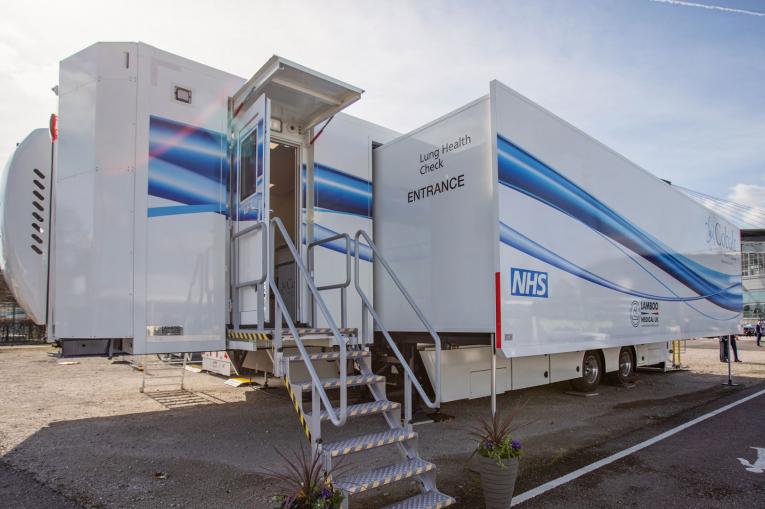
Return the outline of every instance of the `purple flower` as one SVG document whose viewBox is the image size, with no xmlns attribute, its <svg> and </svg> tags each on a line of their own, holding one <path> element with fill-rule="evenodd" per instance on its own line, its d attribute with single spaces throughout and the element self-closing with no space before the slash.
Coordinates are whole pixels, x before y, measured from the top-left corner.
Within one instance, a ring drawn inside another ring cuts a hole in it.
<svg viewBox="0 0 765 509">
<path fill-rule="evenodd" d="M 326 487 L 322 488 L 322 498 L 326 499 L 330 499 L 333 495 L 333 494 L 332 490 L 331 490 Z"/>
<path fill-rule="evenodd" d="M 512 439 L 511 444 L 512 449 L 516 450 L 520 450 L 521 448 L 521 442 L 517 440 L 513 440 Z"/>
<path fill-rule="evenodd" d="M 494 445 L 494 443 L 492 440 L 488 439 L 485 439 L 482 444 L 485 449 L 489 450 L 493 449 Z"/>
</svg>

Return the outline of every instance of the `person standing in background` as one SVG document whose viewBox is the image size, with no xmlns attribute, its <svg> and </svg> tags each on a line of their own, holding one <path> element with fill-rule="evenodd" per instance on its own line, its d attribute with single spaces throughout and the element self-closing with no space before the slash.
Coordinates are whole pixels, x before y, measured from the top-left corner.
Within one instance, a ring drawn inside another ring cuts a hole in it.
<svg viewBox="0 0 765 509">
<path fill-rule="evenodd" d="M 762 321 L 758 321 L 755 325 L 756 343 L 759 348 L 761 345 L 761 341 L 763 325 Z"/>
<path fill-rule="evenodd" d="M 739 359 L 737 347 L 737 338 L 735 334 L 733 334 L 729 336 L 730 345 L 734 355 L 734 362 L 741 363 L 739 362 L 743 362 Z"/>
</svg>

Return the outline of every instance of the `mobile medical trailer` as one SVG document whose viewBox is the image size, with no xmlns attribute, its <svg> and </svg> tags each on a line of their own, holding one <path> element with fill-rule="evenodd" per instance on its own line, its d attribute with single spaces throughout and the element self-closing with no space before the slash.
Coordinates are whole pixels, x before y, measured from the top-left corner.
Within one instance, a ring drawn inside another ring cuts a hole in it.
<svg viewBox="0 0 765 509">
<path fill-rule="evenodd" d="M 414 299 L 449 349 L 442 354 L 442 401 L 487 395 L 489 391 L 491 348 L 456 346 L 493 344 L 504 354 L 498 359 L 496 384 L 497 392 L 572 379 L 580 389 L 592 390 L 604 372 L 613 372 L 626 381 L 637 366 L 665 362 L 668 341 L 737 333 L 742 307 L 739 232 L 734 226 L 664 182 L 497 81 L 490 84 L 490 94 L 375 150 L 374 161 L 374 235 L 393 270 L 409 287 Z M 405 337 L 425 332 L 420 322 L 393 292 L 390 279 L 375 271 L 375 302 L 383 322 L 395 336 Z M 435 352 L 430 348 L 420 351 L 429 374 L 434 374 Z"/>
<path fill-rule="evenodd" d="M 404 405 L 386 398 L 386 378 L 371 371 L 371 335 L 357 332 L 372 308 L 372 259 L 377 250 L 372 241 L 372 148 L 396 137 L 394 132 L 340 112 L 360 97 L 362 90 L 275 55 L 248 81 L 141 43 L 98 43 L 60 62 L 59 124 L 34 132 L 20 144 L 5 171 L 2 221 L 3 273 L 19 301 L 39 323 L 47 323 L 49 340 L 61 342 L 64 353 L 82 354 L 121 351 L 133 354 L 226 351 L 242 365 L 270 371 L 284 380 L 307 438 L 329 468 L 339 457 L 389 445 L 400 451 L 401 461 L 375 469 L 356 468 L 352 474 L 334 479 L 335 485 L 349 495 L 414 477 L 423 492 L 391 507 L 444 508 L 455 501 L 437 490 L 434 465 L 420 458 L 412 423 L 412 387 L 434 408 L 439 407 L 438 394 L 430 398 L 393 343 L 387 345 L 404 362 L 407 379 Z M 382 415 L 383 429 L 329 443 L 322 441 L 322 422 L 342 426 L 348 418 Z M 348 387 L 358 387 L 369 394 L 360 404 L 348 402 Z M 340 392 L 330 400 L 329 389 Z"/>
<path fill-rule="evenodd" d="M 275 56 L 247 81 L 140 43 L 98 43 L 63 61 L 58 89 L 60 126 L 52 126 L 53 146 L 46 130 L 37 130 L 21 143 L 6 169 L 2 222 L 3 272 L 18 300 L 39 323 L 48 323 L 48 336 L 81 354 L 118 348 L 133 354 L 226 351 L 240 364 L 270 371 L 284 379 L 307 438 L 328 466 L 339 456 L 392 444 L 403 454 L 399 463 L 336 480 L 348 495 L 410 477 L 418 478 L 423 493 L 395 507 L 443 507 L 454 502 L 435 488 L 435 466 L 419 458 L 412 424 L 412 395 L 415 389 L 427 406 L 437 409 L 442 401 L 487 395 L 490 387 L 490 341 L 499 349 L 498 392 L 569 379 L 590 390 L 607 371 L 628 379 L 637 365 L 665 362 L 668 340 L 735 333 L 742 306 L 737 230 L 643 170 L 495 81 L 488 96 L 398 139 L 393 131 L 339 113 L 362 95 L 360 89 Z M 328 444 L 321 440 L 321 422 L 342 426 L 349 417 L 382 414 L 387 430 Z M 371 369 L 372 342 L 382 358 L 393 359 L 404 384 L 404 407 L 386 397 L 386 378 Z M 353 385 L 369 391 L 370 402 L 349 404 L 347 392 Z M 412 367 L 418 350 L 434 395 Z M 328 389 L 340 390 L 337 400 L 329 399 Z"/>
</svg>

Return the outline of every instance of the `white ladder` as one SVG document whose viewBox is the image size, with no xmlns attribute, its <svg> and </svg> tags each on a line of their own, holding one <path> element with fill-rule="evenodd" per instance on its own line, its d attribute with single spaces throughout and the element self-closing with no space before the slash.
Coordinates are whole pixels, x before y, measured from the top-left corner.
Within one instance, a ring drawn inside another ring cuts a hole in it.
<svg viewBox="0 0 765 509">
<path fill-rule="evenodd" d="M 188 354 L 182 353 L 176 354 L 143 355 L 140 364 L 142 371 L 142 380 L 140 390 L 141 393 L 153 390 L 166 391 L 181 391 L 185 389 L 185 376 Z"/>
</svg>

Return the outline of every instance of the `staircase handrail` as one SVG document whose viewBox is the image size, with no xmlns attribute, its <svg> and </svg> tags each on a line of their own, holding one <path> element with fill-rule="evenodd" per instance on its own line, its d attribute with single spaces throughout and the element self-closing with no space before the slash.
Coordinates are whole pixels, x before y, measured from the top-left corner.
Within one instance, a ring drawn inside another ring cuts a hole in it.
<svg viewBox="0 0 765 509">
<path fill-rule="evenodd" d="M 340 289 L 341 309 L 341 327 L 347 327 L 347 305 L 346 290 L 351 282 L 351 241 L 350 236 L 346 233 L 340 233 L 311 242 L 307 244 L 308 266 L 313 274 L 314 268 L 314 253 L 313 249 L 318 246 L 341 239 L 345 240 L 346 278 L 344 282 L 324 285 L 316 288 L 320 291 L 336 289 Z"/>
<path fill-rule="evenodd" d="M 303 359 L 311 378 L 312 384 L 317 391 L 326 409 L 331 422 L 336 426 L 343 426 L 347 419 L 347 339 L 341 335 L 324 302 L 314 282 L 297 251 L 283 223 L 278 217 L 270 219 L 271 226 L 269 230 L 269 250 L 271 265 L 268 275 L 269 285 L 271 287 L 278 305 L 282 311 L 288 327 L 293 336 L 296 345 Z M 321 379 L 317 373 L 295 325 L 289 313 L 275 279 L 275 231 L 278 228 L 297 267 L 316 303 L 326 320 L 339 348 L 340 392 L 340 405 L 339 412 L 336 412 L 323 386 Z M 273 324 L 278 327 L 282 324 Z"/>
<path fill-rule="evenodd" d="M 441 397 L 441 341 L 440 337 L 403 285 L 370 237 L 364 230 L 358 230 L 354 237 L 355 247 L 354 259 L 355 287 L 363 303 L 382 333 L 402 367 L 424 402 L 429 408 L 436 409 L 440 407 Z M 373 306 L 369 299 L 362 289 L 359 282 L 360 239 L 362 235 L 374 254 L 373 260 L 378 260 L 382 266 L 387 272 L 427 330 L 435 343 L 435 397 L 433 402 L 428 396 L 407 362 L 396 345 Z"/>
</svg>

